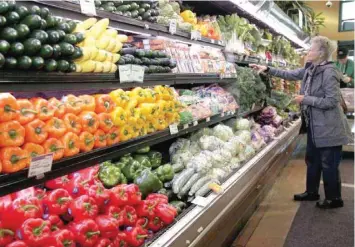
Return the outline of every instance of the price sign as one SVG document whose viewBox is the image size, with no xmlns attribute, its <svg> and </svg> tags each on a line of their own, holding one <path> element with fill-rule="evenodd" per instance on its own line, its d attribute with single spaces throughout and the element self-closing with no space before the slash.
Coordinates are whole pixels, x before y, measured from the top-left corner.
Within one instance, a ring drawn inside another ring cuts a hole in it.
<svg viewBox="0 0 355 247">
<path fill-rule="evenodd" d="M 177 124 L 173 124 L 169 126 L 171 136 L 172 135 L 177 134 L 178 133 L 178 129 Z"/>
<path fill-rule="evenodd" d="M 169 31 L 171 34 L 175 34 L 177 29 L 177 21 L 176 19 L 172 19 L 171 21 L 170 19 L 169 27 Z"/>
<path fill-rule="evenodd" d="M 37 176 L 38 177 L 42 175 L 42 177 L 44 173 L 51 171 L 52 164 L 53 160 L 53 153 L 49 153 L 51 154 L 47 154 L 39 156 L 33 157 L 31 160 L 29 168 L 28 175 L 29 179 L 31 177 Z"/>
<path fill-rule="evenodd" d="M 198 121 L 194 121 L 193 124 L 193 126 L 197 126 L 198 125 Z"/>
<path fill-rule="evenodd" d="M 144 67 L 137 65 L 131 65 L 131 76 L 133 79 L 132 81 L 140 83 L 143 83 L 144 75 L 144 71 L 145 73 Z"/>
<path fill-rule="evenodd" d="M 205 197 L 197 196 L 196 196 L 194 200 L 191 202 L 194 204 L 202 207 L 206 207 L 208 205 L 208 201 Z"/>
<path fill-rule="evenodd" d="M 191 33 L 191 40 L 201 40 L 201 33 L 197 30 L 192 30 Z"/>
<path fill-rule="evenodd" d="M 132 82 L 132 80 L 131 65 L 119 65 L 119 75 L 120 83 Z"/>
<path fill-rule="evenodd" d="M 184 124 L 183 127 L 183 129 L 187 129 L 188 128 L 188 124 Z"/>
<path fill-rule="evenodd" d="M 221 114 L 221 117 L 224 117 L 225 115 L 225 113 L 223 111 Z"/>
<path fill-rule="evenodd" d="M 209 122 L 210 121 L 210 117 L 207 117 L 206 120 L 206 122 Z"/>
<path fill-rule="evenodd" d="M 96 16 L 96 10 L 94 2 L 94 0 L 80 0 L 80 2 L 81 12 L 86 15 L 91 16 Z"/>
</svg>

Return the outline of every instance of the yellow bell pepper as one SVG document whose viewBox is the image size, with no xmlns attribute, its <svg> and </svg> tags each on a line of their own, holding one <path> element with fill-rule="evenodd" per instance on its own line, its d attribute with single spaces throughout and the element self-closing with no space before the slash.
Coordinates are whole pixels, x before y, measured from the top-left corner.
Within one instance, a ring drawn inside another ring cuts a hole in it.
<svg viewBox="0 0 355 247">
<path fill-rule="evenodd" d="M 120 141 L 126 141 L 132 138 L 132 129 L 129 125 L 125 125 L 120 128 L 120 132 L 119 137 L 120 135 Z"/>
<path fill-rule="evenodd" d="M 164 130 L 167 126 L 167 125 L 166 121 L 162 118 L 157 118 L 159 119 L 155 119 L 157 120 L 153 122 L 153 125 L 156 130 L 161 131 L 159 130 Z"/>
<path fill-rule="evenodd" d="M 147 129 L 147 133 L 149 134 L 155 132 L 156 130 L 155 126 L 155 122 L 158 120 L 154 119 L 152 121 L 148 123 Z"/>
<path fill-rule="evenodd" d="M 148 134 L 147 128 L 143 125 L 140 129 L 139 134 L 140 136 L 144 136 Z"/>
<path fill-rule="evenodd" d="M 186 10 L 182 12 L 181 11 L 180 15 L 183 19 L 184 21 L 192 24 L 196 24 L 197 23 L 197 19 L 195 14 L 191 11 L 190 10 Z"/>
<path fill-rule="evenodd" d="M 137 99 L 133 98 L 130 98 L 128 102 L 124 108 L 126 111 L 132 111 L 132 109 L 134 109 L 138 104 L 138 103 Z"/>
<path fill-rule="evenodd" d="M 147 88 L 148 89 L 144 89 L 144 92 L 146 96 L 146 101 L 144 102 L 151 103 L 157 102 L 155 101 L 157 100 L 156 93 L 153 89 Z"/>
<path fill-rule="evenodd" d="M 145 119 L 150 119 L 156 117 L 159 113 L 159 106 L 157 104 L 153 103 L 143 103 L 139 105 L 140 111 L 143 116 L 147 118 Z"/>
<path fill-rule="evenodd" d="M 158 105 L 159 109 L 159 114 L 161 114 L 161 115 L 166 113 L 168 108 L 167 107 L 167 101 L 162 100 L 158 100 L 156 104 Z"/>
<path fill-rule="evenodd" d="M 116 104 L 118 106 L 119 106 L 123 108 L 127 105 L 130 100 L 130 99 L 128 95 L 125 91 L 121 89 L 116 89 L 118 90 L 111 91 L 109 94 L 111 98 Z"/>
<path fill-rule="evenodd" d="M 114 125 L 118 126 L 122 126 L 127 123 L 128 120 L 126 112 L 122 107 L 115 107 L 115 108 L 111 113 L 111 115 Z"/>
<path fill-rule="evenodd" d="M 140 133 L 140 129 L 138 125 L 134 124 L 136 125 L 132 125 L 132 135 L 131 133 L 132 137 L 133 138 L 134 138 L 138 137 Z"/>
<path fill-rule="evenodd" d="M 138 88 L 134 88 L 132 91 L 131 90 L 129 94 L 130 98 L 133 98 L 137 100 L 138 104 L 143 103 L 144 103 L 146 99 L 146 95 L 144 90 L 140 87 L 136 87 Z"/>
<path fill-rule="evenodd" d="M 156 96 L 156 100 L 164 99 L 163 98 L 164 87 L 160 85 L 159 86 L 155 86 L 154 88 L 155 96 Z"/>
</svg>

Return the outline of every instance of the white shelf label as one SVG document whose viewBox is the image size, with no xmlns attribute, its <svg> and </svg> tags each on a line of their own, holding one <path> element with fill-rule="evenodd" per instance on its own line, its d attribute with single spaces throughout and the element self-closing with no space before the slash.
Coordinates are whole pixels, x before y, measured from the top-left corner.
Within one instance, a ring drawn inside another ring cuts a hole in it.
<svg viewBox="0 0 355 247">
<path fill-rule="evenodd" d="M 191 202 L 194 204 L 202 207 L 206 207 L 208 204 L 208 200 L 204 197 L 198 196 Z"/>
<path fill-rule="evenodd" d="M 207 117 L 206 120 L 206 122 L 209 122 L 210 121 L 210 117 Z"/>
<path fill-rule="evenodd" d="M 81 12 L 86 15 L 91 16 L 96 16 L 96 10 L 94 2 L 94 0 L 80 0 L 80 2 Z"/>
<path fill-rule="evenodd" d="M 144 68 L 143 66 L 135 65 L 131 65 L 131 73 L 132 81 L 140 83 L 143 83 L 144 77 Z"/>
<path fill-rule="evenodd" d="M 188 124 L 184 124 L 183 127 L 183 129 L 187 129 L 189 127 Z"/>
<path fill-rule="evenodd" d="M 169 31 L 171 34 L 175 34 L 177 29 L 177 20 L 175 19 L 171 19 L 169 25 Z"/>
<path fill-rule="evenodd" d="M 28 177 L 33 177 L 35 176 L 40 177 L 38 176 L 43 176 L 44 173 L 51 171 L 51 169 L 53 161 L 53 153 L 49 153 L 51 154 L 47 154 L 39 156 L 33 157 L 31 160 L 29 168 Z"/>
<path fill-rule="evenodd" d="M 224 117 L 225 115 L 225 113 L 223 111 L 221 114 L 221 117 Z M 229 114 L 228 113 L 228 115 L 229 115 Z"/>
<path fill-rule="evenodd" d="M 132 82 L 131 69 L 131 65 L 119 65 L 119 77 L 120 83 Z"/>
<path fill-rule="evenodd" d="M 198 121 L 194 121 L 193 124 L 193 126 L 197 126 L 198 125 Z"/>
<path fill-rule="evenodd" d="M 169 126 L 171 136 L 172 135 L 177 134 L 178 133 L 178 129 L 177 124 L 173 124 Z"/>
<path fill-rule="evenodd" d="M 192 30 L 191 33 L 191 40 L 201 40 L 201 33 L 197 30 Z"/>
</svg>

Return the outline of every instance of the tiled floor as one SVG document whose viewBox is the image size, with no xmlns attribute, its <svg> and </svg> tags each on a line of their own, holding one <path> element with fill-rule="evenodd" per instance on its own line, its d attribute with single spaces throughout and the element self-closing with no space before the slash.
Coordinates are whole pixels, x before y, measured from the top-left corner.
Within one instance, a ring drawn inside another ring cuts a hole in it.
<svg viewBox="0 0 355 247">
<path fill-rule="evenodd" d="M 305 189 L 305 179 L 306 167 L 304 161 L 303 155 L 296 155 L 284 169 L 267 196 L 253 215 L 243 230 L 239 235 L 232 245 L 232 247 L 283 247 L 285 244 L 287 236 L 292 226 L 295 217 L 300 206 L 300 203 L 292 201 L 293 194 L 303 192 Z M 348 159 L 341 164 L 342 180 L 346 185 L 347 190 L 353 190 L 354 175 L 353 159 Z M 353 197 L 350 196 L 352 201 L 353 201 Z M 354 220 L 353 215 L 351 220 Z M 353 237 L 353 235 L 348 237 Z"/>
</svg>

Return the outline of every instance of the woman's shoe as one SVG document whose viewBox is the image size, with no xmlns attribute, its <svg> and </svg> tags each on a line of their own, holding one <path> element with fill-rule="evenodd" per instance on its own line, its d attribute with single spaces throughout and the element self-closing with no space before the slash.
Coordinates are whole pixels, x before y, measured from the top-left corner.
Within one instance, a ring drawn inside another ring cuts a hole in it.
<svg viewBox="0 0 355 247">
<path fill-rule="evenodd" d="M 315 201 L 319 200 L 320 197 L 319 194 L 313 193 L 305 192 L 301 194 L 298 194 L 294 195 L 294 200 L 297 201 Z"/>
<path fill-rule="evenodd" d="M 329 200 L 325 199 L 325 200 L 321 202 L 318 202 L 316 203 L 316 207 L 323 209 L 329 209 L 343 207 L 344 205 L 343 200 L 341 199 Z"/>
</svg>

